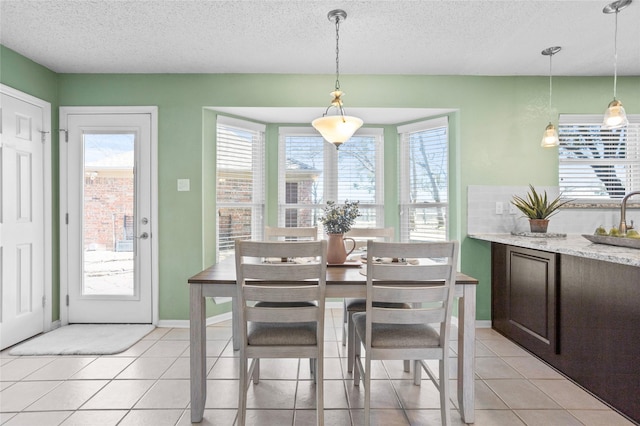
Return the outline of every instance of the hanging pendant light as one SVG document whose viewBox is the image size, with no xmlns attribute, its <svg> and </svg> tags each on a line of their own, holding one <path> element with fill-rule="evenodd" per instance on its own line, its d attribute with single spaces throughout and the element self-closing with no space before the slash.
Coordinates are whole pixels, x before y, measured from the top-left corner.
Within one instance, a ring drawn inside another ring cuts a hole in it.
<svg viewBox="0 0 640 426">
<path fill-rule="evenodd" d="M 549 56 L 549 114 L 550 118 L 549 123 L 545 129 L 541 142 L 541 146 L 546 148 L 551 147 L 555 147 L 559 145 L 559 139 L 556 127 L 552 123 L 552 56 L 561 50 L 561 46 L 553 46 L 555 47 L 550 47 L 542 51 L 542 55 Z"/>
<path fill-rule="evenodd" d="M 337 9 L 329 12 L 327 16 L 330 21 L 335 22 L 336 32 L 336 78 L 334 91 L 330 93 L 333 98 L 330 105 L 325 111 L 322 117 L 313 120 L 312 125 L 327 141 L 334 144 L 337 150 L 340 145 L 350 139 L 355 132 L 363 125 L 363 121 L 359 118 L 345 115 L 341 98 L 345 93 L 341 91 L 339 80 L 339 28 L 340 22 L 346 20 L 347 15 L 344 10 Z M 328 115 L 330 109 L 337 110 L 338 115 Z"/>
<path fill-rule="evenodd" d="M 617 83 L 617 39 L 618 13 L 629 5 L 632 0 L 618 0 L 608 5 L 603 9 L 603 13 L 608 14 L 615 14 L 614 50 L 614 86 L 613 99 L 609 104 L 605 112 L 602 127 L 604 129 L 614 129 L 626 126 L 628 125 L 628 120 L 622 103 L 616 99 Z"/>
</svg>

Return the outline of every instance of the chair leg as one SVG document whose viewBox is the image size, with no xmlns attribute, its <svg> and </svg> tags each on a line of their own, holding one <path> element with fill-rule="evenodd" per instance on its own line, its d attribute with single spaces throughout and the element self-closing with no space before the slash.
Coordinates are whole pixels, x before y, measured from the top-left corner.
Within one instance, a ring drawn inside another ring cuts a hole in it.
<svg viewBox="0 0 640 426">
<path fill-rule="evenodd" d="M 319 356 L 316 360 L 316 365 L 314 379 L 315 377 L 316 394 L 317 426 L 324 426 L 324 386 L 323 388 L 324 368 L 323 357 Z"/>
<path fill-rule="evenodd" d="M 449 359 L 447 351 L 445 351 L 444 359 L 439 362 L 439 383 L 440 393 L 441 415 L 441 421 L 443 426 L 451 425 L 450 406 L 450 396 L 449 367 Z"/>
<path fill-rule="evenodd" d="M 404 372 L 410 372 L 410 360 L 404 360 Z"/>
<path fill-rule="evenodd" d="M 318 369 L 319 359 L 311 359 L 311 363 L 313 364 L 313 370 L 312 374 L 314 382 L 314 384 L 317 384 L 318 382 L 318 376 L 319 374 Z"/>
<path fill-rule="evenodd" d="M 361 341 L 358 335 L 356 333 L 354 344 L 354 353 L 353 357 L 355 366 L 353 369 L 353 382 L 354 386 L 360 386 L 360 371 L 358 362 L 356 362 L 356 358 L 361 361 Z"/>
<path fill-rule="evenodd" d="M 355 348 L 355 326 L 353 320 L 353 312 L 347 312 L 347 325 L 348 330 L 347 347 L 347 369 L 348 373 L 352 373 L 354 368 Z"/>
<path fill-rule="evenodd" d="M 347 338 L 346 333 L 346 326 L 348 323 L 348 313 L 346 303 L 346 302 L 343 298 L 343 316 L 342 337 L 342 346 L 346 346 L 346 342 Z"/>
<path fill-rule="evenodd" d="M 315 363 L 313 358 L 311 358 L 309 359 L 310 367 L 310 372 L 313 376 L 315 372 Z"/>
<path fill-rule="evenodd" d="M 255 365 L 254 367 L 252 376 L 253 382 L 255 385 L 259 384 L 260 364 L 260 359 L 255 359 Z"/>
<path fill-rule="evenodd" d="M 241 355 L 239 362 L 240 366 L 239 371 L 238 392 L 239 396 L 238 403 L 238 415 L 237 426 L 245 426 L 246 410 L 247 381 L 247 359 Z"/>
<path fill-rule="evenodd" d="M 414 385 L 419 386 L 421 385 L 421 378 L 422 368 L 421 364 L 419 360 L 414 360 Z M 409 361 L 405 361 L 406 364 Z"/>
<path fill-rule="evenodd" d="M 366 364 L 364 375 L 365 396 L 364 407 L 364 415 L 365 419 L 364 424 L 368 426 L 371 424 L 370 417 L 371 382 L 371 358 L 368 353 L 365 364 Z"/>
</svg>

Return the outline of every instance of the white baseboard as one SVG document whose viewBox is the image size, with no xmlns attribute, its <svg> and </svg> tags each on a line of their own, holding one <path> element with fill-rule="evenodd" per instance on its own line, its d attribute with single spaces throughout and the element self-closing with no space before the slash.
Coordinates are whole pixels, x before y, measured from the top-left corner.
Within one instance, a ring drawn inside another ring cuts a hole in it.
<svg viewBox="0 0 640 426">
<path fill-rule="evenodd" d="M 190 328 L 190 320 L 159 320 L 157 327 L 178 328 Z M 206 324 L 207 326 L 227 321 L 232 319 L 232 314 L 230 312 L 225 313 L 206 318 Z"/>
<path fill-rule="evenodd" d="M 492 328 L 492 324 L 491 320 L 476 320 L 476 328 Z"/>
</svg>

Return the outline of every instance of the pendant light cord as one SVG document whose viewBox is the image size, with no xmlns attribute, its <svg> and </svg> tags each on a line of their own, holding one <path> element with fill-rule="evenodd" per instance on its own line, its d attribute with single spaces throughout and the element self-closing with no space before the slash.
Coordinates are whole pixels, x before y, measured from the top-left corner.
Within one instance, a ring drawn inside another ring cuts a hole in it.
<svg viewBox="0 0 640 426">
<path fill-rule="evenodd" d="M 552 120 L 552 61 L 553 53 L 549 55 L 549 113 L 550 123 Z"/>
<path fill-rule="evenodd" d="M 335 88 L 336 90 L 340 90 L 339 74 L 339 29 L 340 17 L 336 16 L 335 22 L 336 20 L 336 50 L 335 48 L 336 56 L 336 77 Z"/>
<path fill-rule="evenodd" d="M 614 41 L 614 90 L 613 99 L 616 100 L 617 94 L 617 38 L 618 20 L 618 16 L 619 10 L 616 6 L 615 16 L 615 20 Z"/>
</svg>

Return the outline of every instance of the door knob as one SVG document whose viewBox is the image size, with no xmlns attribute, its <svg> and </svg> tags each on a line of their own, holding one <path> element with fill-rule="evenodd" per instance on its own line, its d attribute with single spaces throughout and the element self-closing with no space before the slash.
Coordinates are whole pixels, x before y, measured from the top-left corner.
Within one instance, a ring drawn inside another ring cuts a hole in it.
<svg viewBox="0 0 640 426">
<path fill-rule="evenodd" d="M 147 232 L 143 232 L 140 236 L 139 238 L 142 239 L 147 239 L 149 238 L 149 234 Z"/>
</svg>

